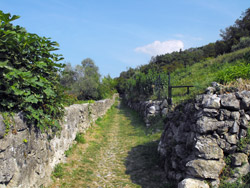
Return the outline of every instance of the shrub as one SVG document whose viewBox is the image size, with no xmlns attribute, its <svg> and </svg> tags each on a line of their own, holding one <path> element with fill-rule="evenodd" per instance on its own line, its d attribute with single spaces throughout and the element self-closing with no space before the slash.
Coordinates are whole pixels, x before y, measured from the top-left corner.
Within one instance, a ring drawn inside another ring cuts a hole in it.
<svg viewBox="0 0 250 188">
<path fill-rule="evenodd" d="M 63 107 L 62 102 L 64 97 L 63 90 L 60 85 L 58 79 L 58 73 L 64 65 L 57 62 L 63 59 L 60 55 L 51 52 L 58 49 L 58 44 L 48 38 L 38 36 L 38 35 L 29 33 L 22 27 L 13 25 L 10 22 L 19 18 L 19 16 L 7 14 L 0 11 L 0 93 L 0 111 L 4 112 L 17 112 L 22 111 L 29 124 L 33 124 L 42 130 L 49 128 L 59 128 L 59 120 L 63 114 Z"/>
<path fill-rule="evenodd" d="M 218 74 L 216 78 L 220 83 L 227 83 L 237 79 L 238 78 L 248 79 L 250 76 L 250 64 L 246 63 L 244 60 L 240 60 L 242 61 L 239 61 L 235 64 L 231 65 L 229 63 L 227 67 L 226 65 L 225 68 L 218 72 Z"/>
</svg>

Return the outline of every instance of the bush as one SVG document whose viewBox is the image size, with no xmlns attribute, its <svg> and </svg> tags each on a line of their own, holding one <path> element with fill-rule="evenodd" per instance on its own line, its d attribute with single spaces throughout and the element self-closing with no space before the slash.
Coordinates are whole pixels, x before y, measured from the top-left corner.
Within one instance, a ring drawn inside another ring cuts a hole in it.
<svg viewBox="0 0 250 188">
<path fill-rule="evenodd" d="M 64 96 L 63 91 L 58 80 L 58 73 L 63 64 L 56 63 L 63 59 L 60 55 L 52 53 L 51 52 L 57 49 L 58 44 L 45 37 L 39 37 L 38 35 L 29 33 L 22 27 L 12 25 L 10 22 L 19 18 L 19 16 L 11 16 L 0 11 L 0 93 L 0 111 L 15 112 L 22 111 L 29 124 L 34 124 L 39 128 L 43 130 L 48 128 L 57 127 L 59 128 L 59 120 L 63 114 L 63 107 L 62 103 Z"/>
<path fill-rule="evenodd" d="M 216 79 L 219 82 L 224 84 L 232 81 L 237 79 L 238 78 L 249 79 L 250 75 L 250 64 L 246 63 L 244 60 L 240 60 L 242 61 L 239 61 L 235 64 L 226 66 L 223 70 L 219 71 L 217 76 Z"/>
</svg>

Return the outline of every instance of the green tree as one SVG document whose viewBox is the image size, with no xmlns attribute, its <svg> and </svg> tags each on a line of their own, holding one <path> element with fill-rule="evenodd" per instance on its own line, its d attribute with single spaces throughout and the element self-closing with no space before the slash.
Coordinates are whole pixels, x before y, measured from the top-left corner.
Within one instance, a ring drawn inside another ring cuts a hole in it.
<svg viewBox="0 0 250 188">
<path fill-rule="evenodd" d="M 92 59 L 89 58 L 85 59 L 81 62 L 81 66 L 77 66 L 77 70 L 78 76 L 77 85 L 75 86 L 74 84 L 75 89 L 79 90 L 77 92 L 79 93 L 78 98 L 80 100 L 98 99 L 99 97 L 98 86 L 99 88 L 100 83 L 100 79 L 101 75 L 99 74 L 99 70 Z"/>
</svg>

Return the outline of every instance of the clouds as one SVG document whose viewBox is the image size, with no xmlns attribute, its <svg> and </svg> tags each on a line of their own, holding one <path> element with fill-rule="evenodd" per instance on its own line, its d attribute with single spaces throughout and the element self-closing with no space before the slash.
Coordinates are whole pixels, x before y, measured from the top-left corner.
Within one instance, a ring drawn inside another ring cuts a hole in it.
<svg viewBox="0 0 250 188">
<path fill-rule="evenodd" d="M 159 41 L 155 41 L 152 43 L 141 47 L 137 47 L 135 50 L 136 52 L 140 52 L 154 56 L 163 54 L 170 53 L 174 51 L 179 51 L 179 50 L 184 48 L 184 43 L 180 40 L 170 40 L 166 41 L 162 41 L 164 42 Z"/>
</svg>

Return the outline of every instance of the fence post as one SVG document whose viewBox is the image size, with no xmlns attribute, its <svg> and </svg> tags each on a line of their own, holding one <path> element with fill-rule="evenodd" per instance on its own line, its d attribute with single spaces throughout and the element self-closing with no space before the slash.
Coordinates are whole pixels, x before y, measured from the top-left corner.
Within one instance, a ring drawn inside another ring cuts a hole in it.
<svg viewBox="0 0 250 188">
<path fill-rule="evenodd" d="M 168 72 L 168 104 L 171 105 L 172 105 L 172 92 L 171 81 L 170 72 Z"/>
</svg>

